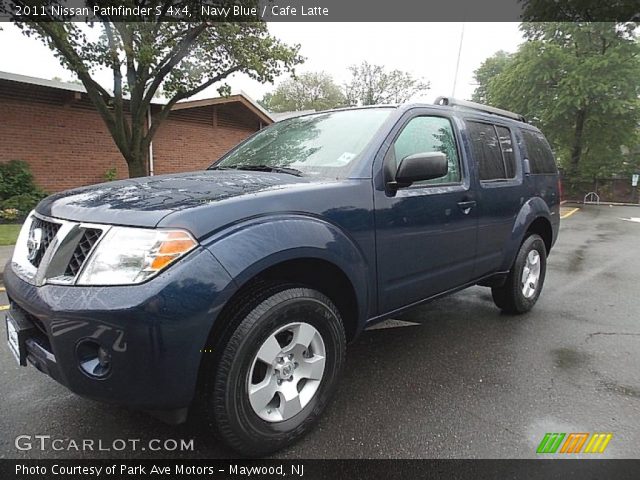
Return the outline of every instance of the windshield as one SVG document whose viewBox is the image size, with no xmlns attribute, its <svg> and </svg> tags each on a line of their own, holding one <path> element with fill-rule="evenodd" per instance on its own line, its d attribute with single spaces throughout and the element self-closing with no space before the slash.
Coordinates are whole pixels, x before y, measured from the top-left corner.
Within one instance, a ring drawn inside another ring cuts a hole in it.
<svg viewBox="0 0 640 480">
<path fill-rule="evenodd" d="M 284 120 L 260 132 L 210 168 L 271 169 L 326 177 L 341 178 L 345 176 L 355 160 L 359 156 L 392 110 L 388 108 L 363 109 L 329 112 Z"/>
</svg>

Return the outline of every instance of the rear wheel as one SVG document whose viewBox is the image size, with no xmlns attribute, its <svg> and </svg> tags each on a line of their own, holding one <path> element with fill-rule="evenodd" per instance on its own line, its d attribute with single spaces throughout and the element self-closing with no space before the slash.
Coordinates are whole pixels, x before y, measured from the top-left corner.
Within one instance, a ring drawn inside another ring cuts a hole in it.
<svg viewBox="0 0 640 480">
<path fill-rule="evenodd" d="M 263 455 L 279 449 L 296 441 L 308 432 L 320 415 L 335 388 L 344 360 L 346 347 L 345 336 L 339 312 L 330 299 L 315 290 L 287 285 L 274 285 L 246 298 L 246 305 L 229 319 L 232 330 L 218 357 L 205 373 L 206 412 L 210 422 L 221 439 L 238 452 L 247 455 Z"/>
<path fill-rule="evenodd" d="M 542 289 L 546 272 L 546 247 L 541 237 L 536 233 L 526 238 L 522 244 L 507 278 L 502 286 L 492 288 L 492 296 L 495 304 L 506 313 L 521 314 L 531 310 L 537 301 Z"/>
</svg>

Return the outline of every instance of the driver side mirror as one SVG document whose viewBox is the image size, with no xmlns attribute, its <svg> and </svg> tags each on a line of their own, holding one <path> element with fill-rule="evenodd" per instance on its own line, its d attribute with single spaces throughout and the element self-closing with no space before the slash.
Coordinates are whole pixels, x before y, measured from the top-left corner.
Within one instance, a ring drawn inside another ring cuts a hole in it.
<svg viewBox="0 0 640 480">
<path fill-rule="evenodd" d="M 400 162 L 396 171 L 395 180 L 391 185 L 396 188 L 407 187 L 415 182 L 429 180 L 442 177 L 446 175 L 448 171 L 448 164 L 446 155 L 440 152 L 425 152 L 423 153 L 417 153 L 403 158 Z"/>
</svg>

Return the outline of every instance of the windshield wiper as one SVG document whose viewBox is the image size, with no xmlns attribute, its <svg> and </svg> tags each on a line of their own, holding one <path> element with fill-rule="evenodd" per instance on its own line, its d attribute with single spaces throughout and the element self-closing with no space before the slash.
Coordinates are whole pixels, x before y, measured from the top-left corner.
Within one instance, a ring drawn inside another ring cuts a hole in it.
<svg viewBox="0 0 640 480">
<path fill-rule="evenodd" d="M 240 170 L 251 171 L 257 171 L 270 172 L 283 173 L 292 175 L 297 176 L 303 176 L 303 172 L 294 168 L 288 167 L 283 167 L 264 165 L 252 165 L 250 164 L 244 165 L 241 164 L 228 167 L 218 167 L 221 168 L 228 168 Z"/>
</svg>

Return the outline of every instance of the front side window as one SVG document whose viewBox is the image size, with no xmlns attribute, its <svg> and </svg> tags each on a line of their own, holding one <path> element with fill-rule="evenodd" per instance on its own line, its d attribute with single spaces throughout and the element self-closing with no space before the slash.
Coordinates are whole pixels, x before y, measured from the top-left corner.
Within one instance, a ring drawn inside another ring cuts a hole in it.
<svg viewBox="0 0 640 480">
<path fill-rule="evenodd" d="M 460 167 L 455 137 L 450 120 L 443 117 L 429 116 L 415 117 L 406 125 L 394 143 L 394 152 L 397 165 L 404 157 L 420 153 L 442 152 L 447 157 L 448 167 L 448 172 L 445 176 L 427 181 L 415 182 L 414 185 L 424 185 L 454 183 L 460 182 L 461 178 Z"/>
<path fill-rule="evenodd" d="M 340 178 L 344 178 L 357 158 L 361 154 L 392 111 L 392 108 L 369 108 L 322 113 L 294 118 L 279 122 L 261 131 L 210 168 L 229 169 L 292 169 L 306 175 Z"/>
<path fill-rule="evenodd" d="M 467 122 L 468 130 L 470 136 L 472 148 L 479 168 L 479 176 L 481 181 L 487 181 L 502 180 L 514 178 L 516 174 L 515 157 L 512 141 L 511 133 L 507 128 L 490 124 L 477 122 Z"/>
</svg>

